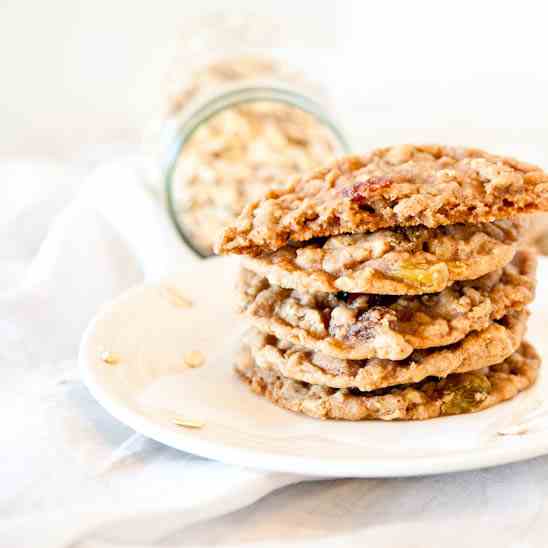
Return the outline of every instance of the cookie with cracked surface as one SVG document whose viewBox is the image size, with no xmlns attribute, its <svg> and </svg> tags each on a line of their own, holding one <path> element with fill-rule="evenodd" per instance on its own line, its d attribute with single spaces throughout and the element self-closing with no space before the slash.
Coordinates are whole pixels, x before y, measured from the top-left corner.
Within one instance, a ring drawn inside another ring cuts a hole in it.
<svg viewBox="0 0 548 548">
<path fill-rule="evenodd" d="M 419 296 L 381 296 L 367 294 L 304 292 L 271 285 L 266 278 L 244 269 L 240 275 L 239 288 L 241 308 L 256 328 L 277 338 L 329 356 L 354 360 L 373 358 L 396 360 L 406 359 L 415 349 L 446 346 L 459 341 L 472 332 L 482 330 L 512 311 L 521 310 L 533 300 L 536 283 L 536 253 L 530 250 L 520 250 L 506 267 L 475 280 L 456 283 L 439 293 Z"/>
<path fill-rule="evenodd" d="M 445 377 L 452 373 L 459 373 L 487 367 L 502 361 L 515 352 L 521 343 L 526 327 L 528 312 L 524 311 L 509 314 L 500 320 L 492 323 L 488 328 L 470 334 L 460 341 L 445 347 L 416 350 L 403 360 L 392 360 L 376 358 L 360 360 L 353 360 L 331 357 L 276 338 L 252 328 L 247 332 L 244 341 L 249 347 L 257 366 L 261 368 L 270 369 L 286 377 L 312 384 L 329 386 L 335 388 L 357 388 L 362 391 L 369 391 L 396 385 L 420 382 L 428 376 Z"/>
<path fill-rule="evenodd" d="M 475 149 L 428 145 L 422 146 L 403 145 L 377 149 L 365 155 L 343 157 L 327 166 L 300 177 L 296 177 L 283 188 L 268 192 L 262 199 L 249 203 L 235 222 L 222 233 L 216 247 L 216 252 L 256 255 L 277 250 L 291 241 L 307 241 L 314 238 L 376 231 L 387 227 L 424 225 L 430 227 L 463 223 L 483 223 L 538 211 L 548 211 L 548 174 L 535 166 Z"/>
<path fill-rule="evenodd" d="M 272 284 L 307 291 L 375 293 L 386 295 L 412 295 L 439 292 L 456 281 L 475 279 L 500 268 L 512 260 L 523 233 L 525 224 L 522 220 L 509 221 L 505 220 L 492 223 L 452 225 L 430 229 L 426 227 L 413 227 L 384 230 L 373 233 L 338 236 L 300 245 L 287 246 L 275 252 L 257 257 L 245 257 L 243 263 L 245 267 L 268 278 Z"/>
<path fill-rule="evenodd" d="M 357 421 L 362 420 L 424 420 L 442 416 L 478 412 L 512 398 L 536 382 L 541 359 L 532 346 L 524 341 L 517 351 L 501 363 L 471 372 L 452 374 L 442 379 L 430 377 L 417 384 L 399 386 L 372 392 L 362 392 L 352 389 L 336 389 L 298 381 L 285 377 L 273 370 L 257 367 L 249 350 L 244 347 L 238 357 L 235 369 L 241 379 L 249 385 L 254 392 L 265 397 L 280 407 L 320 419 L 333 419 Z"/>
</svg>

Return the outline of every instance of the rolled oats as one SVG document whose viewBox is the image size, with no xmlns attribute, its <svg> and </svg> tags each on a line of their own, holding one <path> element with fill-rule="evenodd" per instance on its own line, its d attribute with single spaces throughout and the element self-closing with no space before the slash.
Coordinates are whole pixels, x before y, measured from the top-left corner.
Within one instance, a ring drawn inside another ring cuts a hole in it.
<svg viewBox="0 0 548 548">
<path fill-rule="evenodd" d="M 196 247 L 204 254 L 212 254 L 213 243 L 219 233 L 239 215 L 246 203 L 258 199 L 269 190 L 282 186 L 288 178 L 316 167 L 334 155 L 336 148 L 332 133 L 313 116 L 295 107 L 276 102 L 262 101 L 238 105 L 220 112 L 199 127 L 181 151 L 173 179 L 172 195 L 179 224 Z"/>
</svg>

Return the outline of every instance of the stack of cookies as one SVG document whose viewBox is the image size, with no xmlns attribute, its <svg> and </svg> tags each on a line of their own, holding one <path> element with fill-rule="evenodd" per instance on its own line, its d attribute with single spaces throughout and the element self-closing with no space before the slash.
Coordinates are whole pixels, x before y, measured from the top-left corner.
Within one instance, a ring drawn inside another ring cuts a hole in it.
<svg viewBox="0 0 548 548">
<path fill-rule="evenodd" d="M 315 417 L 353 420 L 376 419 L 421 419 L 478 411 L 509 399 L 534 384 L 541 361 L 532 346 L 523 340 L 528 317 L 527 305 L 534 299 L 536 258 L 532 250 L 520 248 L 528 213 L 548 210 L 548 175 L 537 167 L 472 149 L 407 145 L 375 150 L 367 155 L 345 157 L 249 204 L 234 224 L 223 232 L 217 251 L 245 256 L 239 287 L 242 309 L 252 322 L 236 364 L 236 373 L 256 391 L 280 406 Z"/>
</svg>

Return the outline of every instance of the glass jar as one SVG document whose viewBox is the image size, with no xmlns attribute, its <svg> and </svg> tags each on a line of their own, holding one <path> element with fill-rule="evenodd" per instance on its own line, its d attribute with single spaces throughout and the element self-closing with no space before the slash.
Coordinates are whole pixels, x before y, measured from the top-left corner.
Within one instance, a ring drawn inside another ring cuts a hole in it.
<svg viewBox="0 0 548 548">
<path fill-rule="evenodd" d="M 321 87 L 290 68 L 284 57 L 276 59 L 269 48 L 249 48 L 249 40 L 243 40 L 244 31 L 224 21 L 223 31 L 216 32 L 216 51 L 208 51 L 202 56 L 193 56 L 192 66 L 179 71 L 183 78 L 171 95 L 162 133 L 164 156 L 162 169 L 168 210 L 171 218 L 183 241 L 201 258 L 213 255 L 213 243 L 221 230 L 235 219 L 247 202 L 259 197 L 268 189 L 283 185 L 294 175 L 314 168 L 349 149 L 344 134 L 329 112 L 329 106 Z M 223 35 L 247 43 L 234 48 L 226 46 L 219 51 L 219 37 Z M 201 40 L 202 48 L 208 43 Z"/>
<path fill-rule="evenodd" d="M 172 138 L 165 167 L 165 186 L 168 210 L 172 220 L 183 241 L 200 256 L 205 257 L 212 255 L 212 244 L 218 233 L 238 215 L 246 202 L 258 197 L 268 189 L 287 182 L 292 175 L 315 167 L 349 148 L 341 130 L 318 103 L 294 90 L 278 87 L 248 84 L 224 90 L 197 108 L 185 113 L 171 129 Z"/>
</svg>

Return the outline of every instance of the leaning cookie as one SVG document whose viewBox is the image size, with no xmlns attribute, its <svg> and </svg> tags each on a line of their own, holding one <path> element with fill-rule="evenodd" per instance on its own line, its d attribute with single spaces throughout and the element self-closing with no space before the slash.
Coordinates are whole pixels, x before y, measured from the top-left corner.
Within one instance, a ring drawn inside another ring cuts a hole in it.
<svg viewBox="0 0 548 548">
<path fill-rule="evenodd" d="M 248 270 L 242 270 L 239 284 L 241 308 L 256 328 L 277 338 L 332 357 L 356 360 L 371 358 L 402 360 L 418 349 L 446 346 L 459 341 L 472 332 L 486 329 L 494 321 L 513 311 L 520 311 L 533 300 L 535 287 L 536 253 L 530 250 L 519 250 L 511 262 L 503 268 L 476 280 L 457 283 L 439 293 L 420 296 L 384 296 L 343 293 L 310 293 L 273 286 L 264 278 Z"/>
<path fill-rule="evenodd" d="M 269 279 L 272 284 L 307 291 L 372 293 L 386 295 L 412 295 L 439 292 L 457 281 L 475 279 L 501 268 L 512 259 L 524 232 L 524 221 L 508 220 L 492 223 L 455 225 L 433 229 L 422 227 L 398 228 L 379 231 L 375 233 L 338 236 L 319 241 L 285 247 L 271 254 L 243 258 L 245 267 Z"/>
<path fill-rule="evenodd" d="M 404 145 L 374 150 L 366 155 L 343 157 L 329 165 L 301 177 L 296 177 L 283 188 L 270 191 L 262 199 L 248 204 L 234 223 L 223 232 L 216 248 L 216 252 L 257 255 L 278 250 L 291 241 L 303 242 L 319 237 L 370 232 L 397 226 L 423 226 L 435 227 L 460 223 L 483 223 L 539 211 L 548 211 L 548 174 L 537 167 L 475 149 L 429 146 Z"/>
<path fill-rule="evenodd" d="M 357 388 L 362 391 L 369 391 L 396 385 L 420 382 L 428 376 L 445 377 L 452 373 L 466 372 L 499 363 L 515 352 L 521 343 L 526 327 L 528 312 L 524 311 L 507 315 L 503 319 L 493 323 L 486 329 L 469 335 L 461 341 L 450 346 L 414 351 L 407 359 L 398 361 L 375 358 L 364 360 L 350 360 L 331 357 L 296 346 L 251 328 L 243 340 L 248 345 L 258 367 L 275 371 L 283 376 L 312 384 L 329 386 L 335 388 Z"/>
<path fill-rule="evenodd" d="M 524 342 L 517 351 L 501 363 L 472 372 L 451 374 L 445 379 L 429 378 L 418 384 L 396 387 L 367 393 L 351 389 L 337 389 L 300 382 L 285 377 L 273 370 L 257 367 L 249 350 L 245 348 L 239 356 L 236 366 L 237 373 L 256 393 L 262 395 L 280 407 L 320 419 L 358 420 L 422 420 L 448 415 L 471 413 L 486 409 L 515 396 L 536 382 L 540 361 L 539 356 L 531 345 Z"/>
</svg>

